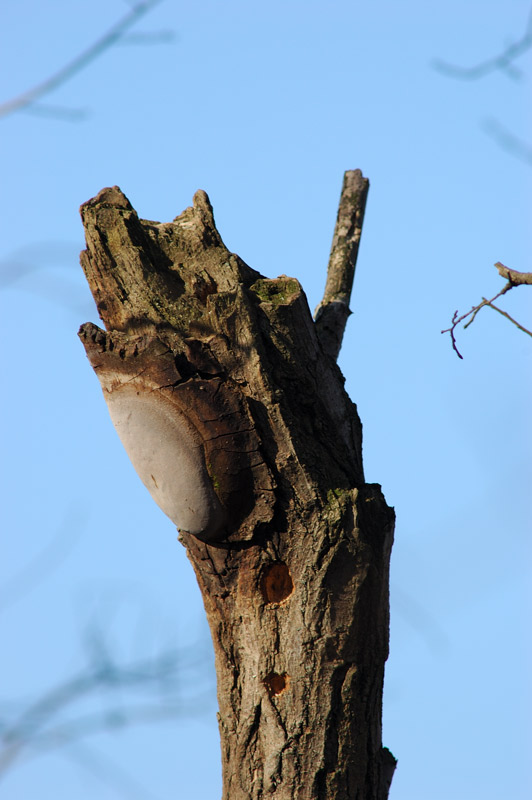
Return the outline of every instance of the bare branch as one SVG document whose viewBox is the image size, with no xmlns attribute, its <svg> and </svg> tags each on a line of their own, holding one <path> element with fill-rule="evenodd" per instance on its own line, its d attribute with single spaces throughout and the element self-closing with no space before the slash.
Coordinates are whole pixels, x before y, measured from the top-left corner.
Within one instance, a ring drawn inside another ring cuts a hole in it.
<svg viewBox="0 0 532 800">
<path fill-rule="evenodd" d="M 458 317 L 458 311 L 455 311 L 452 320 L 452 324 L 450 328 L 442 330 L 441 333 L 449 332 L 451 337 L 452 346 L 460 359 L 464 359 L 459 351 L 457 346 L 454 332 L 456 327 L 464 320 L 470 317 L 464 326 L 464 330 L 473 323 L 477 315 L 482 308 L 486 306 L 490 307 L 504 316 L 523 332 L 532 336 L 532 332 L 527 329 L 515 320 L 506 312 L 493 305 L 494 301 L 516 286 L 521 285 L 532 285 L 532 273 L 525 273 L 516 271 L 504 266 L 501 262 L 497 262 L 495 265 L 500 275 L 508 280 L 502 290 L 489 300 L 485 298 L 477 305 L 472 307 L 471 310 Z"/>
<path fill-rule="evenodd" d="M 499 313 L 504 316 L 515 325 L 518 329 L 532 337 L 532 332 L 524 327 L 514 319 L 506 312 L 500 309 L 491 302 L 486 301 L 486 305 L 487 305 Z"/>
<path fill-rule="evenodd" d="M 532 273 L 526 273 L 517 271 L 507 267 L 500 262 L 497 262 L 494 266 L 496 267 L 500 275 L 514 285 L 532 285 Z"/>
<path fill-rule="evenodd" d="M 512 63 L 532 47 L 532 13 L 531 11 L 523 36 L 512 43 L 497 55 L 471 67 L 461 67 L 439 59 L 433 60 L 433 67 L 443 74 L 454 78 L 466 80 L 473 80 L 481 78 L 488 74 L 497 70 L 504 72 L 510 78 L 518 81 L 522 76 L 522 72 Z"/>
<path fill-rule="evenodd" d="M 0 105 L 0 117 L 31 106 L 36 100 L 47 94 L 71 78 L 113 45 L 123 36 L 125 32 L 137 22 L 139 18 L 153 8 L 161 0 L 144 0 L 135 4 L 127 14 L 110 28 L 108 32 L 87 49 L 53 75 L 33 88 Z"/>
<path fill-rule="evenodd" d="M 323 298 L 315 312 L 316 329 L 324 351 L 336 360 L 340 349 L 347 320 L 350 313 L 349 305 L 354 277 L 369 185 L 369 180 L 363 177 L 360 169 L 345 172 L 328 267 L 326 285 Z"/>
</svg>

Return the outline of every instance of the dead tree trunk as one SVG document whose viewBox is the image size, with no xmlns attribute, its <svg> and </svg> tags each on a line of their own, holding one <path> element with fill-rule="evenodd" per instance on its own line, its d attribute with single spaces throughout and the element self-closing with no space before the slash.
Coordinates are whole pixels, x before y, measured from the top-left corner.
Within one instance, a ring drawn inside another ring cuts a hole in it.
<svg viewBox="0 0 532 800">
<path fill-rule="evenodd" d="M 301 286 L 294 278 L 266 279 L 226 249 L 216 228 L 207 194 L 197 191 L 193 204 L 170 224 L 141 220 L 119 188 L 105 189 L 81 208 L 87 244 L 80 260 L 107 331 L 87 322 L 79 334 L 99 379 L 115 426 L 145 486 L 178 528 L 201 589 L 215 648 L 223 774 L 223 800 L 386 800 L 396 760 L 381 743 L 382 688 L 389 633 L 388 576 L 394 517 L 377 485 L 365 484 L 362 465 L 361 424 L 336 361 L 345 325 L 368 183 L 358 170 L 346 173 L 329 267 L 326 292 L 314 322 Z"/>
</svg>

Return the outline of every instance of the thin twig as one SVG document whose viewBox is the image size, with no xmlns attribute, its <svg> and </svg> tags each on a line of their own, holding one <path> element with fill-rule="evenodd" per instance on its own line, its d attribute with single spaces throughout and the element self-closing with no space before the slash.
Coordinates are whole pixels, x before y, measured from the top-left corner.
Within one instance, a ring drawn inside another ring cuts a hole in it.
<svg viewBox="0 0 532 800">
<path fill-rule="evenodd" d="M 459 323 L 461 321 L 471 314 L 471 319 L 464 325 L 464 329 L 470 326 L 474 320 L 476 316 L 483 306 L 490 304 L 508 291 L 514 286 L 509 282 L 503 288 L 503 289 L 490 300 L 483 298 L 481 303 L 471 309 L 471 311 L 461 317 L 458 321 Z"/>
<path fill-rule="evenodd" d="M 508 313 L 494 305 L 492 302 L 487 301 L 486 304 L 491 308 L 504 316 L 515 325 L 518 329 L 532 337 L 532 332 L 524 327 L 509 315 Z"/>
<path fill-rule="evenodd" d="M 345 172 L 327 272 L 327 279 L 323 298 L 315 313 L 316 330 L 324 350 L 336 360 L 340 349 L 347 320 L 350 313 L 349 306 L 369 186 L 369 180 L 363 177 L 360 169 Z"/>
<path fill-rule="evenodd" d="M 453 315 L 452 322 L 453 323 L 451 328 L 440 332 L 442 333 L 446 332 L 450 332 L 453 350 L 454 349 L 460 359 L 464 359 L 462 355 L 458 349 L 454 333 L 454 330 L 457 324 L 457 320 L 458 310 L 456 310 Z"/>
<path fill-rule="evenodd" d="M 521 72 L 512 63 L 532 47 L 532 12 L 531 10 L 523 36 L 512 43 L 497 55 L 471 67 L 461 67 L 439 59 L 433 61 L 434 68 L 449 77 L 467 80 L 472 80 L 481 78 L 493 71 L 499 70 L 503 72 L 509 77 L 515 80 L 521 78 Z"/>
<path fill-rule="evenodd" d="M 144 0 L 135 4 L 125 16 L 111 27 L 109 31 L 87 49 L 49 78 L 31 89 L 0 105 L 0 117 L 28 107 L 36 100 L 48 93 L 69 79 L 93 61 L 122 37 L 126 30 L 130 28 L 137 22 L 139 18 L 153 8 L 161 0 Z"/>
<path fill-rule="evenodd" d="M 468 328 L 474 321 L 478 313 L 483 307 L 488 306 L 499 312 L 515 325 L 523 332 L 532 336 L 532 332 L 525 328 L 515 320 L 506 312 L 493 305 L 494 301 L 516 286 L 521 285 L 532 285 L 532 273 L 525 273 L 510 269 L 498 261 L 495 265 L 500 275 L 508 280 L 503 289 L 490 299 L 482 298 L 482 302 L 477 305 L 472 307 L 471 310 L 458 317 L 458 310 L 453 313 L 452 324 L 450 328 L 442 330 L 441 333 L 449 332 L 451 337 L 452 346 L 460 359 L 464 359 L 458 349 L 454 332 L 456 327 L 464 320 L 471 316 L 468 322 L 464 325 L 464 329 Z"/>
</svg>

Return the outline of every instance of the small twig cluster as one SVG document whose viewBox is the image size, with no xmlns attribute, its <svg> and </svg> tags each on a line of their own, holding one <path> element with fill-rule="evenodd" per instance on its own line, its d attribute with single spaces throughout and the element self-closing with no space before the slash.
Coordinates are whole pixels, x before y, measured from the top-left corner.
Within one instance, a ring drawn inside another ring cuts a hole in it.
<svg viewBox="0 0 532 800">
<path fill-rule="evenodd" d="M 458 349 L 454 332 L 457 326 L 463 321 L 468 319 L 464 326 L 464 330 L 471 325 L 475 319 L 478 313 L 483 307 L 487 306 L 504 316 L 520 330 L 532 337 L 532 332 L 523 326 L 509 315 L 507 312 L 494 305 L 494 301 L 516 286 L 521 285 L 532 285 L 532 273 L 525 273 L 516 271 L 504 266 L 501 262 L 497 262 L 495 266 L 502 277 L 507 279 L 507 282 L 501 291 L 489 300 L 483 297 L 481 302 L 462 315 L 458 317 L 458 310 L 455 311 L 452 320 L 452 324 L 450 328 L 442 330 L 441 333 L 449 332 L 451 337 L 452 346 L 459 358 L 463 359 L 462 355 Z"/>
</svg>

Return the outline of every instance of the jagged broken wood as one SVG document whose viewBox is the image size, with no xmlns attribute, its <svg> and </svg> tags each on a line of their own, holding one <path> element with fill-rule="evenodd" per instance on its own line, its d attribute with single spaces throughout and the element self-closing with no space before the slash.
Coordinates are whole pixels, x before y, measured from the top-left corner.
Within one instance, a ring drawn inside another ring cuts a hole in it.
<svg viewBox="0 0 532 800">
<path fill-rule="evenodd" d="M 514 286 L 521 285 L 532 285 L 532 273 L 525 273 L 507 267 L 498 261 L 495 265 L 501 277 L 505 278 L 508 282 Z"/>
<path fill-rule="evenodd" d="M 394 516 L 377 485 L 365 484 L 362 465 L 361 425 L 327 341 L 312 318 L 302 286 L 293 278 L 266 279 L 226 249 L 216 228 L 207 194 L 198 191 L 193 204 L 170 224 L 141 220 L 119 188 L 105 189 L 81 208 L 88 246 L 80 259 L 106 330 L 87 322 L 79 333 L 99 379 L 115 425 L 140 476 L 158 504 L 179 528 L 201 589 L 215 647 L 223 773 L 223 800 L 243 800 L 312 798 L 316 800 L 385 800 L 396 760 L 381 744 L 381 713 L 384 666 L 388 651 L 388 575 Z M 349 234 L 343 234 L 351 274 L 341 291 L 347 305 L 361 220 L 359 203 Z M 337 289 L 324 298 L 325 306 L 336 301 Z"/>
</svg>

